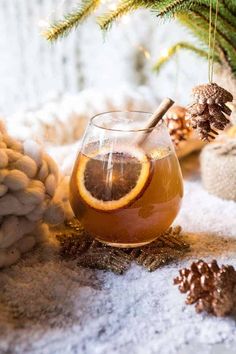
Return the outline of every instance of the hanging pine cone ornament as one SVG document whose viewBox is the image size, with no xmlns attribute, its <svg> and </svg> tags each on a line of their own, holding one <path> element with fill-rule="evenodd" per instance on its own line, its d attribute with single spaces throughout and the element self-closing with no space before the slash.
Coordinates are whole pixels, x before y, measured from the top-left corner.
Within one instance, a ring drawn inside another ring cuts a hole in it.
<svg viewBox="0 0 236 354">
<path fill-rule="evenodd" d="M 201 312 L 205 311 L 216 316 L 224 316 L 231 313 L 236 303 L 236 272 L 233 266 L 229 265 L 222 265 L 220 268 L 215 259 L 211 263 L 207 263 L 202 260 L 198 260 L 197 262 L 193 262 L 190 268 L 184 268 L 179 271 L 179 276 L 174 279 L 174 284 L 179 286 L 180 293 L 187 293 L 186 304 L 195 304 L 195 308 L 197 312 Z"/>
<path fill-rule="evenodd" d="M 192 94 L 194 101 L 192 105 L 188 107 L 188 116 L 191 120 L 191 124 L 193 128 L 197 130 L 201 139 L 209 141 L 215 138 L 218 134 L 217 130 L 223 130 L 230 121 L 226 116 L 230 116 L 231 112 L 230 108 L 225 104 L 228 102 L 232 102 L 233 98 L 232 94 L 223 88 L 219 86 L 215 83 L 208 83 L 210 84 L 205 84 L 194 87 L 192 91 Z"/>
<path fill-rule="evenodd" d="M 187 119 L 186 115 L 187 111 L 186 108 L 179 106 L 172 106 L 167 112 L 165 116 L 165 122 L 167 126 L 173 143 L 177 146 L 179 145 L 180 141 L 184 141 L 188 139 L 192 130 L 190 124 L 189 119 Z"/>
</svg>

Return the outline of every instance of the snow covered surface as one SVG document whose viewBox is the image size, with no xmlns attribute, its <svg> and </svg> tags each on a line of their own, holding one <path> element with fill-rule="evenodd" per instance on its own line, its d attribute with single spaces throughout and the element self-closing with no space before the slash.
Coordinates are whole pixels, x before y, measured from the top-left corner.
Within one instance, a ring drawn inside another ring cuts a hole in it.
<svg viewBox="0 0 236 354">
<path fill-rule="evenodd" d="M 107 272 L 79 268 L 74 261 L 66 262 L 59 259 L 58 246 L 52 234 L 49 242 L 27 255 L 17 264 L 0 272 L 0 353 L 70 354 L 74 353 L 83 354 L 126 354 L 213 353 L 236 353 L 236 337 L 235 314 L 227 318 L 217 318 L 207 315 L 196 315 L 193 307 L 184 305 L 184 297 L 172 284 L 172 278 L 176 275 L 179 268 L 188 265 L 192 259 L 200 258 L 209 259 L 216 258 L 220 263 L 229 263 L 236 266 L 235 254 L 236 250 L 236 203 L 222 200 L 210 195 L 202 189 L 197 169 L 196 157 L 187 157 L 182 164 L 185 178 L 185 196 L 181 211 L 176 221 L 187 232 L 191 246 L 191 253 L 180 264 L 173 263 L 150 274 L 135 264 L 125 275 L 119 276 Z"/>
</svg>

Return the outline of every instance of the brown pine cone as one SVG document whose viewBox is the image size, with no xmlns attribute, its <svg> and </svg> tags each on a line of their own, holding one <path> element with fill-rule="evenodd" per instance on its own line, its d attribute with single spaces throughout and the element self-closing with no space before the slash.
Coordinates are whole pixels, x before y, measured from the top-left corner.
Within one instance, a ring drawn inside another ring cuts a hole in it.
<svg viewBox="0 0 236 354">
<path fill-rule="evenodd" d="M 179 106 L 175 105 L 169 109 L 165 116 L 165 122 L 168 128 L 172 141 L 175 145 L 176 146 L 178 146 L 181 141 L 186 140 L 188 139 L 190 134 L 192 130 L 189 122 L 186 118 L 186 112 L 187 112 L 186 108 Z"/>
<path fill-rule="evenodd" d="M 194 101 L 192 105 L 187 108 L 187 116 L 190 120 L 193 128 L 198 130 L 201 139 L 204 140 L 210 141 L 210 139 L 214 139 L 218 133 L 213 127 L 219 130 L 224 130 L 226 126 L 230 121 L 226 116 L 226 115 L 230 116 L 231 112 L 230 108 L 226 106 L 226 102 L 232 102 L 233 98 L 232 94 L 215 83 L 207 84 L 196 86 L 192 91 Z M 210 124 L 202 124 L 203 120 L 208 122 Z"/>
<path fill-rule="evenodd" d="M 216 316 L 224 316 L 231 313 L 236 303 L 236 270 L 231 266 L 223 266 L 220 268 L 215 259 L 211 263 L 207 263 L 202 260 L 198 260 L 197 262 L 193 262 L 190 269 L 186 268 L 179 270 L 179 276 L 174 279 L 174 284 L 179 286 L 180 293 L 187 293 L 186 304 L 195 304 L 195 308 L 197 312 L 205 311 L 213 314 Z"/>
</svg>

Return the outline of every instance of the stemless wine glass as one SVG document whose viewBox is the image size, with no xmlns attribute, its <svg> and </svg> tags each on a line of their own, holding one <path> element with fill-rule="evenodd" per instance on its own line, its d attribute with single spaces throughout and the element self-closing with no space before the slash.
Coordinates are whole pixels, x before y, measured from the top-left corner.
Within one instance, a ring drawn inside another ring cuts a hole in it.
<svg viewBox="0 0 236 354">
<path fill-rule="evenodd" d="M 101 242 L 118 247 L 137 247 L 149 243 L 154 240 L 171 225 L 179 210 L 183 193 L 182 177 L 178 161 L 167 128 L 162 120 L 153 128 L 145 129 L 151 116 L 150 113 L 137 111 L 127 112 L 116 111 L 99 114 L 91 119 L 84 136 L 81 149 L 74 166 L 70 184 L 70 199 L 72 207 L 77 218 L 88 232 Z"/>
</svg>

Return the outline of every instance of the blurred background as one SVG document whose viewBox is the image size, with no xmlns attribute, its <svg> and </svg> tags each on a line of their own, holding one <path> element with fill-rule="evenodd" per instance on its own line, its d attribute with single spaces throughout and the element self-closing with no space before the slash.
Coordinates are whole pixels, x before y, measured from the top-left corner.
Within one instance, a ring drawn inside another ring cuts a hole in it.
<svg viewBox="0 0 236 354">
<path fill-rule="evenodd" d="M 96 105 L 93 111 L 99 111 L 104 108 L 98 104 L 100 100 L 108 95 L 110 100 L 115 102 L 115 106 L 121 107 L 124 100 L 128 97 L 136 98 L 132 107 L 142 108 L 145 102 L 149 102 L 149 106 L 155 106 L 160 98 L 167 96 L 174 98 L 181 104 L 186 104 L 189 100 L 190 90 L 196 84 L 206 81 L 207 75 L 206 62 L 187 52 L 179 52 L 163 69 L 158 75 L 153 72 L 152 68 L 156 60 L 165 54 L 170 45 L 182 40 L 195 42 L 189 33 L 174 21 L 163 23 L 147 10 L 139 11 L 125 17 L 117 24 L 111 30 L 105 37 L 96 24 L 94 18 L 90 18 L 79 28 L 67 37 L 54 44 L 48 43 L 41 35 L 42 28 L 53 19 L 58 18 L 69 9 L 75 1 L 49 0 L 0 0 L 0 75 L 1 79 L 0 92 L 0 113 L 3 117 L 31 110 L 40 110 L 51 102 L 64 103 L 63 109 L 77 100 L 81 94 L 86 97 L 86 103 L 81 103 L 83 110 L 89 109 L 88 105 Z M 114 4 L 111 0 L 104 0 L 104 7 L 111 9 Z"/>
</svg>

